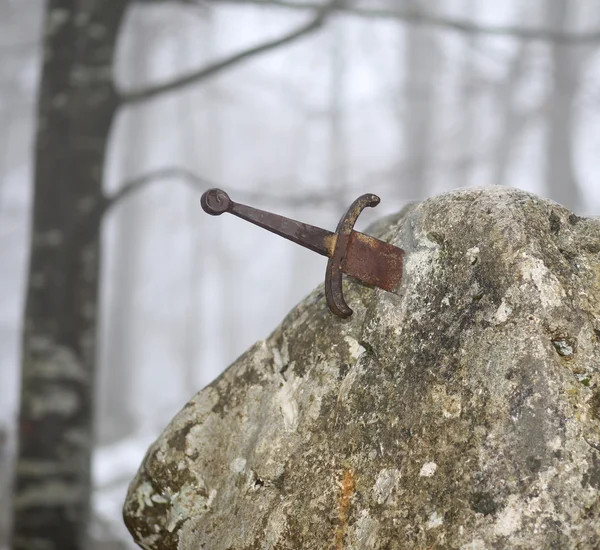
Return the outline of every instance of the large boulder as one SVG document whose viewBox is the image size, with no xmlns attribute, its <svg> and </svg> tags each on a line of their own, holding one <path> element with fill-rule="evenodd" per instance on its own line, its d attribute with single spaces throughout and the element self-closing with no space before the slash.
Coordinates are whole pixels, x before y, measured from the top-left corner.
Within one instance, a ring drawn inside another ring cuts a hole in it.
<svg viewBox="0 0 600 550">
<path fill-rule="evenodd" d="M 366 287 L 347 279 L 344 294 L 356 313 L 346 321 L 328 312 L 321 287 L 306 298 L 268 339 L 256 343 L 218 379 L 195 396 L 173 420 L 150 450 L 129 489 L 124 514 L 130 531 L 142 548 L 180 550 L 461 548 L 475 550 L 490 548 L 600 548 L 600 221 L 580 218 L 557 204 L 514 189 L 491 187 L 454 191 L 410 207 L 376 227 L 375 235 L 406 249 L 405 273 L 396 294 Z"/>
</svg>

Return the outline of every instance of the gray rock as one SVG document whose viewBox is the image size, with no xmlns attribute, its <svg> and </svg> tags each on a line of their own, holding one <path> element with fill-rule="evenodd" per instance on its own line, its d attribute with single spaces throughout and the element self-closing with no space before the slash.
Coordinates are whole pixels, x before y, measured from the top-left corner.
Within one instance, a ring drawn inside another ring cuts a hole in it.
<svg viewBox="0 0 600 550">
<path fill-rule="evenodd" d="M 356 313 L 346 321 L 329 314 L 320 287 L 298 305 L 268 339 L 257 343 L 213 383 L 196 395 L 180 412 L 149 451 L 130 488 L 124 511 L 129 529 L 142 548 L 183 550 L 456 548 L 466 550 L 506 548 L 600 548 L 600 220 L 581 219 L 559 205 L 513 189 L 494 187 L 454 191 L 410 207 L 378 230 L 378 236 L 407 249 L 403 281 L 396 294 L 367 288 L 348 279 L 344 293 Z"/>
</svg>

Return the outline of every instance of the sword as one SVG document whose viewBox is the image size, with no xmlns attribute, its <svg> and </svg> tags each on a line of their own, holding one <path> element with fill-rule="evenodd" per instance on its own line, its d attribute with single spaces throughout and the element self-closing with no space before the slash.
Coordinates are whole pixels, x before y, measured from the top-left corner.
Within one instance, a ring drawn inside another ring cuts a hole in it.
<svg viewBox="0 0 600 550">
<path fill-rule="evenodd" d="M 325 282 L 325 293 L 328 306 L 333 313 L 343 318 L 349 317 L 353 312 L 344 299 L 342 288 L 342 272 L 369 286 L 374 286 L 391 292 L 399 285 L 402 275 L 404 250 L 395 246 L 352 229 L 363 208 L 377 206 L 381 199 L 373 194 L 364 194 L 355 200 L 340 220 L 335 232 L 330 231 L 275 214 L 232 201 L 226 193 L 219 189 L 210 189 L 201 196 L 201 205 L 204 211 L 211 215 L 217 216 L 227 212 L 329 258 L 327 266 Z"/>
</svg>

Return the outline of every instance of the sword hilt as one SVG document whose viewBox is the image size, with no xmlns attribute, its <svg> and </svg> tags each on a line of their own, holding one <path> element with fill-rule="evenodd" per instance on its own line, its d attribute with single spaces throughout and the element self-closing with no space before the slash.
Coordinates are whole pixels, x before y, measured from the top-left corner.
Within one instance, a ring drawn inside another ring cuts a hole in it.
<svg viewBox="0 0 600 550">
<path fill-rule="evenodd" d="M 356 199 L 340 220 L 335 233 L 281 216 L 231 201 L 227 193 L 219 189 L 210 189 L 201 196 L 201 205 L 205 212 L 216 216 L 228 212 L 329 258 L 325 280 L 325 296 L 330 310 L 336 315 L 343 318 L 349 317 L 353 313 L 343 297 L 342 273 L 346 272 L 366 284 L 372 284 L 389 291 L 399 282 L 402 270 L 402 250 L 371 237 L 355 232 L 353 228 L 363 208 L 377 206 L 381 199 L 373 194 L 365 194 Z"/>
</svg>

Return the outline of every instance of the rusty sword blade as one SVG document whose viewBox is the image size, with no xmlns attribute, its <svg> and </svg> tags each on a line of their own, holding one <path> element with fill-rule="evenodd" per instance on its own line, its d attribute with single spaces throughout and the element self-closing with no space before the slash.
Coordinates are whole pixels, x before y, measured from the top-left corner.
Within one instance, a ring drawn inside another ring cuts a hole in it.
<svg viewBox="0 0 600 550">
<path fill-rule="evenodd" d="M 285 238 L 324 256 L 332 258 L 338 245 L 338 239 L 347 239 L 345 250 L 341 263 L 341 270 L 346 274 L 368 285 L 378 287 L 388 291 L 393 291 L 401 281 L 404 251 L 395 246 L 360 232 L 353 230 L 347 235 L 340 234 L 232 201 L 226 193 L 219 189 L 211 189 L 203 194 L 201 201 L 204 211 L 212 215 L 218 215 L 227 212 Z M 379 202 L 378 196 L 370 195 L 375 205 Z"/>
</svg>

